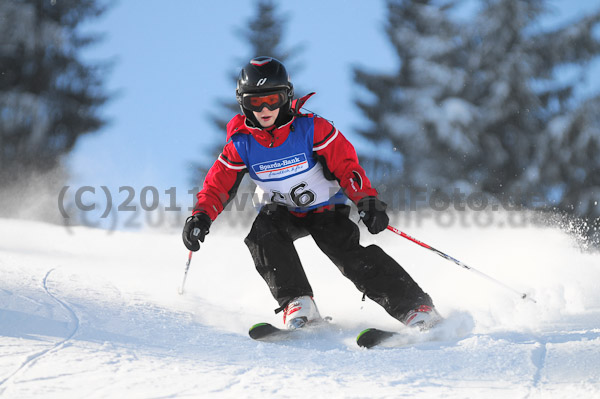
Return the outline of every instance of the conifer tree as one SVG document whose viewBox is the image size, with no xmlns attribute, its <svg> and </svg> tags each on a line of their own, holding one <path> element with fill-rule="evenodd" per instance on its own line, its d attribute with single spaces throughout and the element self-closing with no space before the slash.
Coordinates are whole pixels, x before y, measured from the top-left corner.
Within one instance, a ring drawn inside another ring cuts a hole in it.
<svg viewBox="0 0 600 399">
<path fill-rule="evenodd" d="M 0 214 L 15 216 L 26 200 L 35 198 L 34 205 L 27 212 L 30 216 L 36 213 L 33 208 L 41 205 L 44 190 L 49 190 L 56 196 L 56 187 L 64 183 L 68 174 L 62 164 L 63 157 L 70 152 L 81 136 L 98 131 L 106 121 L 100 114 L 101 106 L 109 99 L 103 87 L 103 79 L 108 66 L 83 61 L 81 54 L 82 49 L 98 40 L 97 36 L 84 33 L 79 29 L 83 22 L 98 17 L 107 7 L 97 0 L 5 0 L 0 3 L 0 191 L 3 195 L 0 199 Z M 47 219 L 51 219 L 46 208 L 41 214 Z M 52 199 L 52 209 L 56 211 L 56 201 Z"/>
<path fill-rule="evenodd" d="M 99 114 L 99 108 L 108 99 L 102 88 L 102 70 L 97 66 L 81 61 L 80 50 L 98 39 L 91 35 L 85 35 L 78 30 L 79 25 L 87 19 L 99 16 L 105 8 L 94 0 L 73 1 L 9 0 L 0 4 L 0 39 L 2 43 L 0 55 L 1 74 L 0 83 L 0 187 L 9 184 L 25 174 L 54 168 L 72 148 L 81 135 L 97 131 L 105 122 Z"/>
<path fill-rule="evenodd" d="M 371 122 L 367 129 L 358 130 L 360 135 L 377 144 L 378 150 L 374 157 L 361 155 L 361 159 L 365 159 L 374 181 L 392 186 L 416 186 L 428 184 L 440 187 L 448 183 L 436 172 L 439 162 L 430 151 L 442 151 L 434 146 L 434 138 L 437 145 L 451 149 L 470 144 L 463 131 L 453 126 L 454 122 L 448 117 L 460 117 L 450 113 L 456 102 L 461 102 L 458 96 L 462 88 L 466 75 L 460 64 L 462 52 L 458 28 L 448 17 L 449 8 L 437 7 L 430 1 L 387 1 L 388 18 L 386 33 L 398 55 L 399 67 L 396 73 L 386 75 L 354 69 L 355 81 L 374 94 L 375 102 L 358 100 L 357 105 Z M 458 167 L 446 159 L 445 167 L 454 170 Z"/>
<path fill-rule="evenodd" d="M 287 63 L 289 59 L 294 58 L 290 55 L 297 53 L 300 47 L 296 46 L 286 50 L 283 43 L 285 20 L 278 12 L 276 2 L 272 0 L 257 0 L 255 4 L 255 13 L 248 21 L 245 27 L 239 30 L 238 37 L 247 40 L 249 50 L 248 55 L 235 61 L 237 65 L 244 65 L 251 59 L 258 56 L 272 56 L 285 64 L 289 72 L 292 68 Z M 233 89 L 231 95 L 226 99 L 219 101 L 223 113 L 208 115 L 216 131 L 214 142 L 210 149 L 203 148 L 203 152 L 211 154 L 208 158 L 210 163 L 196 164 L 192 178 L 193 185 L 202 182 L 208 170 L 221 151 L 225 143 L 226 129 L 226 124 L 236 113 L 240 113 L 240 107 L 235 99 Z M 230 72 L 231 87 L 235 88 L 239 72 L 238 70 Z"/>
<path fill-rule="evenodd" d="M 360 100 L 356 102 L 371 123 L 369 127 L 358 132 L 388 151 L 391 156 L 377 156 L 378 168 L 388 174 L 375 174 L 376 178 L 390 186 L 418 186 L 450 193 L 459 188 L 465 193 L 481 192 L 502 200 L 518 192 L 528 194 L 518 199 L 523 205 L 531 206 L 532 193 L 541 193 L 546 200 L 555 199 L 557 206 L 579 216 L 598 216 L 598 207 L 592 209 L 598 195 L 598 157 L 593 155 L 598 145 L 598 99 L 587 100 L 575 97 L 576 81 L 563 81 L 557 72 L 568 66 L 583 66 L 600 54 L 600 42 L 593 32 L 599 27 L 600 11 L 552 29 L 542 29 L 539 21 L 548 12 L 546 0 L 485 0 L 471 18 L 458 19 L 452 13 L 452 3 L 432 0 L 387 0 L 388 20 L 386 32 L 397 53 L 399 65 L 397 72 L 386 75 L 355 69 L 355 80 L 376 98 L 373 102 Z"/>
</svg>

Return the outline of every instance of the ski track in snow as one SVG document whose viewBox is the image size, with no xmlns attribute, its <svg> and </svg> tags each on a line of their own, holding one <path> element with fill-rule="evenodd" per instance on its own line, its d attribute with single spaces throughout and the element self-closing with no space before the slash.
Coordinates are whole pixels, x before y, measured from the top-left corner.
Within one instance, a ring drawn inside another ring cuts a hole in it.
<svg viewBox="0 0 600 399">
<path fill-rule="evenodd" d="M 298 240 L 298 247 L 322 314 L 334 317 L 328 328 L 301 332 L 296 339 L 274 343 L 253 342 L 246 333 L 255 322 L 281 323 L 280 316 L 273 316 L 275 304 L 261 278 L 257 275 L 243 242 L 243 232 L 216 227 L 190 264 L 185 295 L 177 295 L 188 254 L 181 245 L 179 231 L 167 234 L 100 231 L 81 227 L 66 229 L 32 222 L 0 220 L 0 395 L 1 399 L 54 398 L 133 398 L 262 397 L 293 398 L 318 397 L 345 398 L 600 398 L 600 294 L 596 286 L 600 278 L 599 255 L 584 254 L 574 247 L 561 231 L 530 228 L 520 230 L 478 231 L 459 230 L 451 233 L 460 238 L 449 239 L 448 231 L 424 228 L 413 233 L 507 284 L 533 296 L 539 303 L 530 303 L 434 255 L 390 235 L 370 236 L 363 232 L 363 246 L 375 242 L 397 259 L 431 295 L 446 320 L 442 327 L 423 334 L 410 330 L 398 337 L 397 347 L 366 350 L 356 347 L 355 336 L 364 328 L 400 329 L 397 323 L 372 301 L 360 302 L 361 296 L 310 240 Z M 19 238 L 29 230 L 48 238 L 32 249 Z"/>
<path fill-rule="evenodd" d="M 547 344 L 543 339 L 541 343 L 538 340 L 539 347 L 532 351 L 532 363 L 536 366 L 536 371 L 533 378 L 533 389 L 536 390 L 539 388 L 546 357 L 547 353 Z"/>
<path fill-rule="evenodd" d="M 55 269 L 49 269 L 42 280 L 42 286 L 46 294 L 69 314 L 74 325 L 72 332 L 65 338 L 49 348 L 36 353 L 30 356 L 12 373 L 2 380 L 0 380 L 0 395 L 5 392 L 11 381 L 19 375 L 22 375 L 27 369 L 31 367 L 39 360 L 43 357 L 51 353 L 55 353 L 64 347 L 75 335 L 79 329 L 80 321 L 73 309 L 66 303 L 51 293 L 48 287 L 48 279 L 50 275 Z"/>
</svg>

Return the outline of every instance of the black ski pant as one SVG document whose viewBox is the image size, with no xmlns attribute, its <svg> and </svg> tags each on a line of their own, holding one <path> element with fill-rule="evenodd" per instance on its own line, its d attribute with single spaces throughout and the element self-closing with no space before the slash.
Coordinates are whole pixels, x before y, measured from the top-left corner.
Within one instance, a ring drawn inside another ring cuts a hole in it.
<svg viewBox="0 0 600 399">
<path fill-rule="evenodd" d="M 269 286 L 272 294 L 279 304 L 281 310 L 290 301 L 299 296 L 308 295 L 312 297 L 313 293 L 293 242 L 299 238 L 311 235 L 317 245 L 332 261 L 346 277 L 350 279 L 361 292 L 380 305 L 392 316 L 401 321 L 410 310 L 422 305 L 433 306 L 431 298 L 418 285 L 403 268 L 379 247 L 375 245 L 364 247 L 359 244 L 359 228 L 349 217 L 350 207 L 345 205 L 337 206 L 335 210 L 308 213 L 305 217 L 298 217 L 288 211 L 286 207 L 269 205 L 263 207 L 254 222 L 250 232 L 245 241 L 250 251 L 257 270 Z"/>
</svg>

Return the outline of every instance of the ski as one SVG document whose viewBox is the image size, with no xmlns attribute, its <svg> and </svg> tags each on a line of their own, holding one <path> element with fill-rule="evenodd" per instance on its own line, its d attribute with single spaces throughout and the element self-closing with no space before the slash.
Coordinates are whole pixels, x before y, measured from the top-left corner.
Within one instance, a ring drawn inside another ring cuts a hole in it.
<svg viewBox="0 0 600 399">
<path fill-rule="evenodd" d="M 269 323 L 257 323 L 251 327 L 249 331 L 249 335 L 252 339 L 262 341 L 273 341 L 285 339 L 287 337 L 291 334 L 293 334 L 295 330 L 283 329 L 276 327 Z"/>
<path fill-rule="evenodd" d="M 401 326 L 398 330 L 392 331 L 384 330 L 376 328 L 368 328 L 360 332 L 356 339 L 357 345 L 368 349 L 379 346 L 389 348 L 397 348 L 450 339 L 464 336 L 472 330 L 472 319 L 455 317 L 451 319 L 438 320 L 435 324 L 426 326 L 420 325 L 412 327 Z"/>
<path fill-rule="evenodd" d="M 358 334 L 356 341 L 357 341 L 358 346 L 363 347 L 368 349 L 373 347 L 379 345 L 387 340 L 392 337 L 400 333 L 376 329 L 378 328 L 367 328 Z"/>
<path fill-rule="evenodd" d="M 258 323 L 252 326 L 249 330 L 249 335 L 252 339 L 262 341 L 277 341 L 291 339 L 307 333 L 321 330 L 325 327 L 330 326 L 331 317 L 326 317 L 320 320 L 309 323 L 304 327 L 296 329 L 279 328 L 267 322 Z"/>
</svg>

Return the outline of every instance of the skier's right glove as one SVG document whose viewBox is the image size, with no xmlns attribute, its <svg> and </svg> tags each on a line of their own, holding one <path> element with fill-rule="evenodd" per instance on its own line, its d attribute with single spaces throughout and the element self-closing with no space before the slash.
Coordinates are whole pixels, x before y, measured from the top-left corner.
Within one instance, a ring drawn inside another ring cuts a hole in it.
<svg viewBox="0 0 600 399">
<path fill-rule="evenodd" d="M 389 218 L 386 213 L 387 204 L 375 197 L 365 197 L 358 202 L 357 205 L 358 211 L 361 219 L 371 234 L 377 234 L 386 229 L 389 222 Z"/>
<path fill-rule="evenodd" d="M 198 213 L 187 218 L 185 224 L 182 236 L 185 247 L 194 252 L 200 250 L 200 245 L 198 241 L 204 242 L 205 236 L 209 233 L 209 229 L 212 221 L 208 215 L 204 213 Z"/>
</svg>

